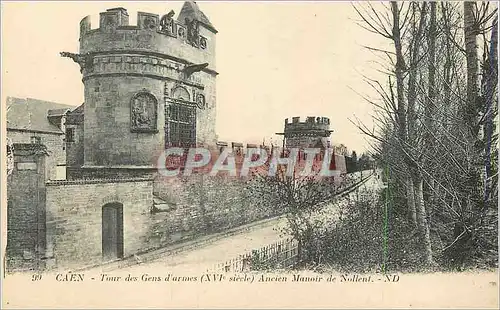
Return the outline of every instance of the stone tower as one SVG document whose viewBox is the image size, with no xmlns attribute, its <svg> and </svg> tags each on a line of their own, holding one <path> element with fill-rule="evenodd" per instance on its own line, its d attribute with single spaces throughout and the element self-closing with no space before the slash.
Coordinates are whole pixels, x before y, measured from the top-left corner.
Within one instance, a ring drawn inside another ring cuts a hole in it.
<svg viewBox="0 0 500 310">
<path fill-rule="evenodd" d="M 83 149 L 83 163 L 79 164 L 85 168 L 128 168 L 132 167 L 153 168 L 159 155 L 165 147 L 172 145 L 189 146 L 199 144 L 216 145 L 215 124 L 216 91 L 215 48 L 216 30 L 196 3 L 190 1 L 184 3 L 178 18 L 174 19 L 175 11 L 170 11 L 163 15 L 141 12 L 137 12 L 137 25 L 129 25 L 129 16 L 125 8 L 113 8 L 100 13 L 99 28 L 92 29 L 89 16 L 83 18 L 80 24 L 80 47 L 78 55 L 64 52 L 62 56 L 70 57 L 80 65 L 84 84 L 83 129 L 76 128 L 75 132 L 83 135 Z"/>
<path fill-rule="evenodd" d="M 330 130 L 330 122 L 329 118 L 323 117 L 307 117 L 305 121 L 301 121 L 299 117 L 293 117 L 291 122 L 289 122 L 289 118 L 285 119 L 284 133 L 276 133 L 284 136 L 284 146 L 287 148 L 325 148 L 329 147 L 328 139 L 331 134 L 332 130 Z"/>
</svg>

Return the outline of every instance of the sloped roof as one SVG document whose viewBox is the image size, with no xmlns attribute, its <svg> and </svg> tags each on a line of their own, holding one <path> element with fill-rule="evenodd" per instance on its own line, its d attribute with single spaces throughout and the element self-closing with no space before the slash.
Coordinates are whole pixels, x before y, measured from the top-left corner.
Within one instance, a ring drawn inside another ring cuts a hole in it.
<svg viewBox="0 0 500 310">
<path fill-rule="evenodd" d="M 56 117 L 64 115 L 68 110 L 67 108 L 64 108 L 60 109 L 51 109 L 47 111 L 49 113 L 46 115 Z"/>
<path fill-rule="evenodd" d="M 82 102 L 82 104 L 70 112 L 69 111 L 66 115 L 66 124 L 81 124 L 84 120 L 84 105 Z"/>
<path fill-rule="evenodd" d="M 66 111 L 75 109 L 75 106 L 29 98 L 23 99 L 24 98 L 7 97 L 7 128 L 12 129 L 29 130 L 53 133 L 62 133 L 61 129 L 50 122 L 47 116 L 56 116 L 61 115 Z"/>
<path fill-rule="evenodd" d="M 83 103 L 80 105 L 75 109 L 70 112 L 72 113 L 79 114 L 83 114 L 84 112 L 84 103 Z"/>
<path fill-rule="evenodd" d="M 217 31 L 208 18 L 200 9 L 196 3 L 195 1 L 186 1 L 184 4 L 178 17 L 178 21 L 184 23 L 185 18 L 194 19 L 205 25 L 206 27 L 216 33 L 217 33 Z"/>
</svg>

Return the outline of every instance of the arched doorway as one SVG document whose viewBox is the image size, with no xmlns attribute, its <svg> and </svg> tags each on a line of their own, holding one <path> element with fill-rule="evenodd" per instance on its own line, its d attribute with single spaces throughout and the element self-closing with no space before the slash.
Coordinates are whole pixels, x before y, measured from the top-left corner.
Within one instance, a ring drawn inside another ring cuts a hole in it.
<svg viewBox="0 0 500 310">
<path fill-rule="evenodd" d="M 113 202 L 115 203 L 108 203 L 102 207 L 102 254 L 104 260 L 110 260 L 124 257 L 123 256 L 123 205 L 120 203 Z"/>
</svg>

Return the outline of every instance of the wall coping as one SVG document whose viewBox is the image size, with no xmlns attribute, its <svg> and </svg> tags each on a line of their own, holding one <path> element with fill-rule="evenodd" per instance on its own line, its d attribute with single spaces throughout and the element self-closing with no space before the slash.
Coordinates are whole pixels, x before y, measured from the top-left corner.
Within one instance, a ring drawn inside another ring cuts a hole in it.
<svg viewBox="0 0 500 310">
<path fill-rule="evenodd" d="M 96 184 L 107 183 L 120 183 L 139 182 L 143 182 L 152 181 L 155 179 L 151 178 L 121 178 L 123 179 L 115 178 L 112 178 L 108 179 L 90 179 L 68 180 L 50 180 L 46 182 L 47 186 L 70 185 Z"/>
<path fill-rule="evenodd" d="M 153 165 L 145 165 L 141 166 L 133 165 L 111 165 L 107 166 L 97 165 L 84 165 L 80 168 L 83 169 L 122 169 L 141 170 L 146 170 L 157 169 L 157 167 Z"/>
<path fill-rule="evenodd" d="M 39 133 L 44 134 L 59 135 L 63 135 L 64 133 L 65 132 L 59 131 L 52 131 L 36 130 L 25 128 L 19 128 L 7 127 L 7 131 L 26 132 Z"/>
</svg>

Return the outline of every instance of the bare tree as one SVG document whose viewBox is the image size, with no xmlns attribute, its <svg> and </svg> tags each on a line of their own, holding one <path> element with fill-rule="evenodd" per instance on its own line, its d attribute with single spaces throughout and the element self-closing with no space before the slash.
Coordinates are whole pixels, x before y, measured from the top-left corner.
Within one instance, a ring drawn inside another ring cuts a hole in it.
<svg viewBox="0 0 500 310">
<path fill-rule="evenodd" d="M 490 62 L 489 66 L 483 66 L 482 88 L 479 87 L 480 68 L 478 36 L 482 35 L 486 46 L 485 34 L 492 30 L 496 32 L 496 19 L 490 23 L 497 10 L 491 10 L 488 3 L 464 3 L 462 7 L 453 3 L 419 2 L 399 3 L 392 1 L 389 6 L 364 5 L 367 9 L 355 8 L 361 18 L 362 26 L 371 32 L 389 39 L 394 47 L 394 52 L 385 51 L 375 47 L 369 47 L 371 51 L 379 51 L 388 57 L 391 67 L 387 85 L 367 78 L 367 82 L 380 96 L 380 103 L 372 99 L 367 100 L 377 108 L 375 118 L 378 130 L 371 130 L 359 122 L 355 124 L 376 142 L 373 146 L 380 154 L 381 162 L 391 167 L 397 192 L 402 196 L 410 215 L 410 222 L 416 226 L 421 246 L 424 265 L 433 265 L 435 254 L 440 260 L 449 249 L 458 249 L 461 257 L 473 255 L 468 249 L 475 248 L 481 238 L 475 232 L 485 204 L 480 194 L 484 185 L 494 181 L 493 172 L 488 170 L 488 163 L 492 163 L 489 149 L 496 136 L 491 118 L 495 111 L 491 107 L 496 98 L 492 89 L 496 82 L 496 71 L 491 69 L 497 58 L 483 56 L 483 63 Z M 492 39 L 488 47 L 482 48 L 486 55 L 496 55 L 496 40 Z M 485 183 L 481 182 L 481 170 L 486 170 Z M 480 135 L 480 127 L 484 124 L 484 139 Z M 433 245 L 430 240 L 433 233 L 437 243 Z"/>
<path fill-rule="evenodd" d="M 312 169 L 312 173 L 306 175 L 302 175 L 304 165 L 297 164 L 294 168 L 294 173 L 287 173 L 287 167 L 282 165 L 277 166 L 276 174 L 272 175 L 264 174 L 256 174 L 250 181 L 249 188 L 254 197 L 260 197 L 261 203 L 286 215 L 287 222 L 286 233 L 290 234 L 298 242 L 299 254 L 300 259 L 306 258 L 310 261 L 314 262 L 319 258 L 315 256 L 317 252 L 314 246 L 314 233 L 319 224 L 315 219 L 315 215 L 328 203 L 332 201 L 339 192 L 344 180 L 339 177 L 327 177 L 319 175 L 322 160 L 315 162 Z"/>
</svg>

